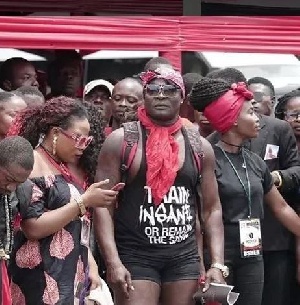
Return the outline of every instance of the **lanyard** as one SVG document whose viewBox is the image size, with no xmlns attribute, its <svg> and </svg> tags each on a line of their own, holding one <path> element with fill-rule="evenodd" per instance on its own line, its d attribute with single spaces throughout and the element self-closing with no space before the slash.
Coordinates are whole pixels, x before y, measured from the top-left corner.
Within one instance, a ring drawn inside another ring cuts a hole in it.
<svg viewBox="0 0 300 305">
<path fill-rule="evenodd" d="M 244 153 L 244 149 L 242 148 L 243 165 L 242 165 L 246 172 L 246 176 L 247 182 L 246 180 L 247 185 L 247 189 L 246 187 L 237 171 L 237 170 L 232 162 L 228 156 L 223 148 L 219 146 L 219 147 L 228 161 L 232 168 L 239 181 L 242 186 L 244 191 L 247 198 L 248 204 L 248 218 L 250 219 L 252 214 L 251 199 L 251 187 L 249 178 L 247 165 L 245 159 Z"/>
</svg>

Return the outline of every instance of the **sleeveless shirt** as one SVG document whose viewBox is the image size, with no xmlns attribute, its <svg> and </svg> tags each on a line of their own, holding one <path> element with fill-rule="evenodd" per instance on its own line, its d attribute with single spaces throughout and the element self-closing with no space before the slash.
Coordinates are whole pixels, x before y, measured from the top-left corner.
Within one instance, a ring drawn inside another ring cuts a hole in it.
<svg viewBox="0 0 300 305">
<path fill-rule="evenodd" d="M 142 127 L 142 144 L 143 148 L 142 157 L 140 168 L 137 174 L 131 182 L 125 186 L 119 205 L 115 212 L 115 240 L 120 254 L 138 250 L 151 251 L 155 249 L 169 253 L 169 250 L 174 251 L 180 251 L 196 247 L 195 224 L 197 207 L 196 199 L 197 197 L 198 171 L 193 158 L 192 149 L 187 138 L 184 135 L 185 149 L 185 159 L 181 168 L 178 172 L 175 180 L 169 191 L 164 197 L 161 204 L 157 206 L 152 201 L 151 190 L 146 184 L 146 170 L 147 170 L 145 149 L 146 145 L 146 131 Z"/>
</svg>

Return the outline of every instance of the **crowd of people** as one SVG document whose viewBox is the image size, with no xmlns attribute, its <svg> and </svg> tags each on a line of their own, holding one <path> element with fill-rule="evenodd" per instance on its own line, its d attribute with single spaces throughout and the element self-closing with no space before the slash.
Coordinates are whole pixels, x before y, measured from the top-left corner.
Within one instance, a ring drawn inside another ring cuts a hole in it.
<svg viewBox="0 0 300 305">
<path fill-rule="evenodd" d="M 276 101 L 274 87 L 270 81 L 260 76 L 247 80 L 241 72 L 232 68 L 215 70 L 204 76 L 194 73 L 180 74 L 167 59 L 159 57 L 149 60 L 141 73 L 114 82 L 98 78 L 82 86 L 83 64 L 80 55 L 74 51 L 59 51 L 50 65 L 46 81 L 40 79 L 33 64 L 22 58 L 12 58 L 0 65 L 0 274 L 1 300 L 3 305 L 56 305 L 90 304 L 89 297 L 93 291 L 99 291 L 99 305 L 109 305 L 100 301 L 105 282 L 109 285 L 114 305 L 196 305 L 193 295 L 199 290 L 209 290 L 210 283 L 231 284 L 239 294 L 237 305 L 296 305 L 300 302 L 300 162 L 298 150 L 300 146 L 300 89 L 289 92 Z"/>
</svg>

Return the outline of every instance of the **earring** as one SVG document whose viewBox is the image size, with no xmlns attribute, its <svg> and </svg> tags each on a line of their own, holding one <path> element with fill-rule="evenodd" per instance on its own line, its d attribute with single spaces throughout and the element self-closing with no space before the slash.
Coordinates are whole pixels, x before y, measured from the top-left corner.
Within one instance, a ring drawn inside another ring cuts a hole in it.
<svg viewBox="0 0 300 305">
<path fill-rule="evenodd" d="M 57 139 L 58 139 L 57 135 L 54 135 L 53 138 L 53 142 L 52 153 L 54 157 L 56 155 L 56 151 Z"/>
</svg>

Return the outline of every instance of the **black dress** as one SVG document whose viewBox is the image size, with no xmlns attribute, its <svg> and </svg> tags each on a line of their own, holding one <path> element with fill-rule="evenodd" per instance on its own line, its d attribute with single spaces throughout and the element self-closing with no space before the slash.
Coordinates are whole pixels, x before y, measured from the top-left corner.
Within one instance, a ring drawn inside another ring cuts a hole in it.
<svg viewBox="0 0 300 305">
<path fill-rule="evenodd" d="M 10 266 L 10 270 L 12 278 L 12 292 L 13 304 L 18 305 L 31 305 L 50 304 L 63 305 L 74 304 L 74 297 L 75 293 L 79 295 L 81 300 L 78 304 L 84 304 L 82 300 L 84 298 L 88 284 L 88 270 L 87 266 L 88 254 L 88 248 L 80 243 L 82 221 L 78 216 L 59 231 L 54 234 L 39 240 L 28 240 L 22 231 L 18 230 L 15 235 L 15 243 Z M 50 175 L 52 176 L 32 178 L 33 186 L 31 203 L 21 214 L 22 219 L 38 218 L 44 213 L 48 211 L 57 209 L 68 203 L 72 197 L 80 194 L 82 190 L 67 182 L 62 175 Z"/>
</svg>

